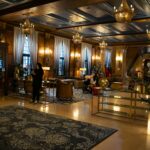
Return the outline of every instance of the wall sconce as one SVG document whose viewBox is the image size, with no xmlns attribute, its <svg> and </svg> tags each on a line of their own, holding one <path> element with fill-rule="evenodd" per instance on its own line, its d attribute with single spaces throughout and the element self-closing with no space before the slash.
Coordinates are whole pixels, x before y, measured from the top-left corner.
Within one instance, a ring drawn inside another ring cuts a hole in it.
<svg viewBox="0 0 150 150">
<path fill-rule="evenodd" d="M 75 53 L 75 58 L 79 58 L 80 56 L 80 54 L 79 53 Z"/>
<path fill-rule="evenodd" d="M 72 57 L 74 57 L 74 53 L 73 52 L 69 55 Z"/>
<path fill-rule="evenodd" d="M 52 50 L 48 48 L 45 49 L 45 54 L 48 54 L 46 55 L 51 54 L 52 54 Z"/>
<path fill-rule="evenodd" d="M 79 67 L 78 62 L 80 57 L 80 53 L 76 52 L 72 52 L 70 55 L 73 61 L 72 60 L 73 64 L 73 76 L 78 75 L 78 73 L 76 71 L 78 67 L 79 69 L 78 65 Z"/>
<path fill-rule="evenodd" d="M 44 49 L 40 49 L 39 52 L 39 54 L 44 55 Z"/>
<path fill-rule="evenodd" d="M 80 57 L 80 53 L 76 52 L 77 53 L 72 52 L 70 56 L 75 58 L 79 58 Z"/>
<path fill-rule="evenodd" d="M 117 55 L 116 57 L 116 61 L 118 61 L 122 62 L 122 55 Z"/>
<path fill-rule="evenodd" d="M 120 70 L 122 65 L 123 58 L 122 55 L 116 55 L 116 60 L 117 70 Z"/>
<path fill-rule="evenodd" d="M 41 68 L 45 71 L 50 71 L 50 67 L 43 67 Z"/>
<path fill-rule="evenodd" d="M 52 50 L 48 48 L 47 47 L 44 51 L 44 49 L 40 49 L 39 52 L 39 54 L 44 55 L 44 54 L 49 55 L 47 54 L 52 54 Z"/>
<path fill-rule="evenodd" d="M 97 56 L 92 56 L 92 60 L 100 60 L 102 58 L 100 56 L 96 55 Z"/>
</svg>

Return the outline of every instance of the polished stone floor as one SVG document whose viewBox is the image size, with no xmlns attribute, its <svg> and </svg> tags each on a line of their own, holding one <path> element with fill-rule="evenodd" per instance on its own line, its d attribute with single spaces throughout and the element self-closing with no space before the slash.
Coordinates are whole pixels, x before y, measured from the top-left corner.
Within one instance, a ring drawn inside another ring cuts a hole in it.
<svg viewBox="0 0 150 150">
<path fill-rule="evenodd" d="M 18 98 L 10 97 L 12 96 L 2 97 L 1 95 L 0 100 L 0 107 L 6 106 L 9 105 L 20 105 L 33 109 L 52 114 L 55 114 L 63 116 L 74 119 L 74 120 L 78 120 L 95 124 L 113 128 L 117 129 L 118 131 L 109 137 L 105 140 L 94 147 L 93 150 L 150 150 L 150 119 L 144 122 L 143 121 L 133 120 L 124 121 L 124 119 L 119 120 L 113 119 L 110 117 L 108 118 L 104 117 L 100 117 L 93 115 L 91 115 L 91 100 L 86 100 L 76 103 L 64 105 L 65 104 L 54 103 L 50 103 L 46 105 L 44 104 L 34 104 L 29 102 L 29 99 Z"/>
</svg>

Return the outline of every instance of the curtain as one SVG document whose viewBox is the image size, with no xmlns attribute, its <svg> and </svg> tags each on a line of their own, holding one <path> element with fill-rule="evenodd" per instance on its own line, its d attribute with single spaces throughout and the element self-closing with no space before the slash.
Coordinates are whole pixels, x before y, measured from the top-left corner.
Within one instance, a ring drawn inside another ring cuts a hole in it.
<svg viewBox="0 0 150 150">
<path fill-rule="evenodd" d="M 63 38 L 63 45 L 64 53 L 65 67 L 65 72 L 67 77 L 68 75 L 69 69 L 68 71 L 69 67 L 69 59 L 70 45 L 70 40 L 65 38 Z"/>
<path fill-rule="evenodd" d="M 21 31 L 18 27 L 14 27 L 14 49 L 13 47 L 14 55 L 14 63 L 17 65 L 22 63 L 23 48 L 24 48 L 25 35 L 21 33 Z"/>
<path fill-rule="evenodd" d="M 84 67 L 85 67 L 84 64 L 85 66 L 86 52 L 87 50 L 88 60 L 88 66 L 89 70 L 88 68 L 88 74 L 90 74 L 91 66 L 92 52 L 92 45 L 87 43 L 82 43 L 81 46 L 81 66 Z"/>
<path fill-rule="evenodd" d="M 54 52 L 54 60 L 57 70 L 58 68 L 59 63 L 58 65 L 60 54 L 61 56 L 61 51 L 64 50 L 64 54 L 65 68 L 65 73 L 66 77 L 68 75 L 69 61 L 69 56 L 70 44 L 70 40 L 68 39 L 56 36 L 55 37 Z"/>
<path fill-rule="evenodd" d="M 111 67 L 111 57 L 112 59 L 111 55 L 111 51 L 108 49 L 106 50 L 105 51 L 105 67 L 108 67 L 106 68 Z"/>
<path fill-rule="evenodd" d="M 38 32 L 37 31 L 33 31 L 32 36 L 29 35 L 28 38 L 29 36 L 29 45 L 30 49 L 29 47 L 31 59 L 33 69 L 34 68 L 35 68 L 37 63 L 37 59 L 38 45 Z"/>
<path fill-rule="evenodd" d="M 58 74 L 58 66 L 60 54 L 62 46 L 62 38 L 57 36 L 55 36 L 54 50 L 54 64 L 56 68 L 54 68 L 56 72 L 54 73 Z"/>
</svg>

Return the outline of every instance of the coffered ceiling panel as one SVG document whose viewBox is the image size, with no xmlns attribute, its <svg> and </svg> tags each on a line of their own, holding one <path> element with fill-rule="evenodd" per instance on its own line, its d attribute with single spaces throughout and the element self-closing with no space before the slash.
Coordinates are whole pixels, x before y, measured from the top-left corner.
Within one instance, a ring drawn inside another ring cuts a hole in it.
<svg viewBox="0 0 150 150">
<path fill-rule="evenodd" d="M 56 33 L 66 33 L 64 34 L 71 38 L 76 32 L 80 32 L 83 36 L 85 40 L 96 43 L 99 42 L 100 35 L 105 38 L 108 42 L 112 43 L 133 42 L 150 42 L 146 34 L 146 29 L 150 27 L 150 0 L 127 0 L 128 4 L 132 4 L 135 9 L 135 13 L 131 23 L 117 23 L 114 17 L 114 6 L 119 6 L 121 1 L 122 0 L 70 0 L 72 1 L 64 0 L 21 0 L 23 1 L 17 0 L 0 0 L 0 20 L 10 23 L 10 24 L 17 25 L 25 19 L 25 16 L 20 14 L 31 13 L 30 17 L 30 21 L 31 21 L 35 24 L 35 28 L 43 26 L 44 28 L 51 29 L 55 30 Z"/>
</svg>

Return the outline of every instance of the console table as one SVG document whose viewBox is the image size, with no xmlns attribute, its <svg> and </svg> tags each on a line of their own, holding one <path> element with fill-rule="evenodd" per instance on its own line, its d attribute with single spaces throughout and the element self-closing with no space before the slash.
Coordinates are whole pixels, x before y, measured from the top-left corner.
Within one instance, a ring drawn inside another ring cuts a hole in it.
<svg viewBox="0 0 150 150">
<path fill-rule="evenodd" d="M 145 118 L 148 113 L 150 109 L 150 95 L 147 95 L 147 98 L 143 99 L 138 96 L 139 93 L 135 92 L 137 91 L 127 90 L 118 90 L 106 89 L 102 89 L 104 90 L 100 90 L 100 92 L 92 101 L 92 114 L 103 113 L 110 115 L 114 115 L 127 117 L 136 119 L 137 118 Z"/>
</svg>

